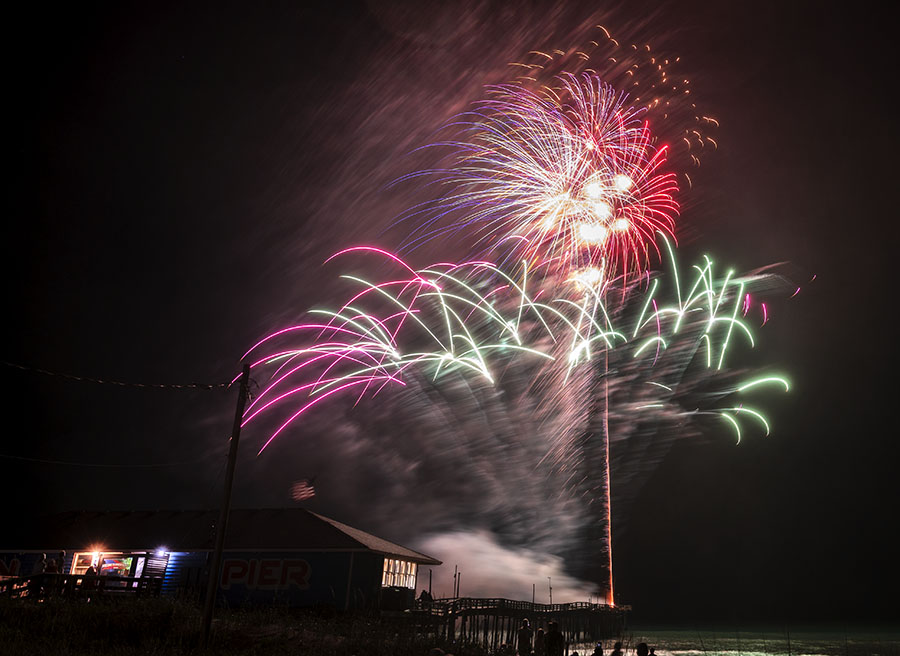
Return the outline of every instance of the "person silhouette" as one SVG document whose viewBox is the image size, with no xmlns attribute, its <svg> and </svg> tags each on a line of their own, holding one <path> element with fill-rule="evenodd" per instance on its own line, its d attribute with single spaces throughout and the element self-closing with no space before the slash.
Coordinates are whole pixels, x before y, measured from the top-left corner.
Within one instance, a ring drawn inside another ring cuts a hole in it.
<svg viewBox="0 0 900 656">
<path fill-rule="evenodd" d="M 36 598 L 40 596 L 45 572 L 46 572 L 48 563 L 47 564 L 46 554 L 42 553 L 37 561 L 36 561 L 32 570 L 32 576 L 29 581 L 28 586 L 29 592 L 29 596 Z"/>
<path fill-rule="evenodd" d="M 649 656 L 649 648 L 646 642 L 640 642 L 636 647 L 636 656 Z"/>
<path fill-rule="evenodd" d="M 610 656 L 623 656 L 622 646 L 622 642 L 617 641 L 614 644 L 613 650 Z"/>
<path fill-rule="evenodd" d="M 526 618 L 522 620 L 521 625 L 517 633 L 517 653 L 521 656 L 531 656 L 532 650 L 532 646 L 533 632 L 530 626 L 529 620 Z"/>
<path fill-rule="evenodd" d="M 534 652 L 535 656 L 545 656 L 545 633 L 543 628 L 538 628 L 534 640 Z"/>
<path fill-rule="evenodd" d="M 563 656 L 565 649 L 565 639 L 559 628 L 558 622 L 554 621 L 550 621 L 548 625 L 548 631 L 545 638 L 545 648 L 546 656 Z"/>
</svg>

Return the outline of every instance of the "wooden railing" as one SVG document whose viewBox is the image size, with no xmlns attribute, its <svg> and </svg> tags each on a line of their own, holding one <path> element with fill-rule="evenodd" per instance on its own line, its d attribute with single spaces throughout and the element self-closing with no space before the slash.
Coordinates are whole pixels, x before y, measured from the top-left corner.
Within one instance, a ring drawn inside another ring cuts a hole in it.
<svg viewBox="0 0 900 656">
<path fill-rule="evenodd" d="M 618 612 L 631 610 L 628 606 L 612 606 L 587 602 L 574 602 L 562 604 L 546 604 L 512 600 L 500 598 L 475 598 L 462 597 L 458 598 L 446 598 L 429 601 L 416 600 L 414 608 L 421 611 L 429 611 L 433 614 L 442 615 L 452 612 L 457 614 L 469 611 L 516 611 L 525 612 L 537 615 L 567 613 L 573 611 Z"/>
<path fill-rule="evenodd" d="M 45 574 L 0 579 L 0 596 L 23 599 L 27 598 L 38 599 L 54 597 L 77 598 L 89 598 L 103 596 L 159 596 L 162 584 L 162 577 L 154 577 L 88 576 L 72 574 Z"/>
</svg>

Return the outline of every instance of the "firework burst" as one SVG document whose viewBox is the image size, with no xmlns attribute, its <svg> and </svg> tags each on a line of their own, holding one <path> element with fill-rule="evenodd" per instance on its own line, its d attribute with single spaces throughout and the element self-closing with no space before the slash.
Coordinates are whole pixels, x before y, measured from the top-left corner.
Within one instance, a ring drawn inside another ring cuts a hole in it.
<svg viewBox="0 0 900 656">
<path fill-rule="evenodd" d="M 339 255 L 363 251 L 388 260 L 401 275 L 377 283 L 352 275 L 341 276 L 358 289 L 338 310 L 312 310 L 313 320 L 277 331 L 257 343 L 246 355 L 259 354 L 253 363 L 254 370 L 269 369 L 271 378 L 247 410 L 245 423 L 279 406 L 295 408 L 267 441 L 264 447 L 318 404 L 339 393 L 359 398 L 378 395 L 388 386 L 404 386 L 412 372 L 427 375 L 433 383 L 450 374 L 473 377 L 493 386 L 514 361 L 526 357 L 534 371 L 528 376 L 547 413 L 561 412 L 576 396 L 559 393 L 568 386 L 579 384 L 578 372 L 607 351 L 633 372 L 640 370 L 661 400 L 637 393 L 629 412 L 670 410 L 682 379 L 685 349 L 706 373 L 731 378 L 726 356 L 738 341 L 752 348 L 756 343 L 747 316 L 753 307 L 766 308 L 755 301 L 750 290 L 771 290 L 778 278 L 771 274 L 715 277 L 713 260 L 706 257 L 685 276 L 678 268 L 670 242 L 660 238 L 673 269 L 664 294 L 663 276 L 654 276 L 646 290 L 633 283 L 626 294 L 629 301 L 609 306 L 603 300 L 625 277 L 595 285 L 568 281 L 580 290 L 576 301 L 566 294 L 545 298 L 542 289 L 529 289 L 529 269 L 523 265 L 522 279 L 514 280 L 490 262 L 443 263 L 416 270 L 386 251 L 367 247 L 344 250 Z M 718 414 L 741 431 L 739 422 L 747 417 L 769 427 L 759 410 L 741 404 L 730 407 L 681 409 L 688 415 Z M 718 398 L 755 389 L 763 382 L 788 386 L 782 377 L 766 377 L 753 381 L 739 381 L 714 395 Z M 572 435 L 549 435 L 547 456 L 563 463 L 572 457 L 566 443 Z M 669 368 L 669 354 L 680 353 L 679 374 Z"/>
<path fill-rule="evenodd" d="M 521 351 L 541 356 L 540 352 L 523 344 L 516 329 L 524 311 L 535 311 L 527 294 L 488 262 L 476 261 L 459 264 L 442 263 L 417 271 L 398 258 L 380 249 L 366 247 L 349 249 L 334 256 L 365 250 L 386 258 L 398 268 L 401 276 L 377 284 L 352 275 L 341 276 L 359 288 L 339 310 L 313 310 L 311 314 L 322 319 L 295 325 L 269 335 L 251 348 L 246 358 L 275 343 L 303 336 L 306 346 L 281 349 L 257 359 L 252 366 L 276 365 L 271 381 L 247 409 L 244 424 L 271 408 L 301 398 L 300 407 L 287 418 L 262 447 L 261 452 L 281 433 L 312 408 L 337 393 L 355 393 L 358 399 L 369 393 L 376 395 L 389 384 L 402 385 L 410 369 L 429 370 L 434 378 L 461 368 L 493 383 L 489 361 L 493 351 Z M 492 298 L 512 287 L 520 291 L 518 312 L 510 317 L 499 312 Z M 470 279 L 484 270 L 496 275 L 494 288 L 486 288 L 482 279 L 480 292 Z"/>
<path fill-rule="evenodd" d="M 718 126 L 718 120 L 708 115 L 697 105 L 690 79 L 679 56 L 658 51 L 647 42 L 616 39 L 603 25 L 596 25 L 580 45 L 566 49 L 550 48 L 530 51 L 522 60 L 509 64 L 518 73 L 513 82 L 522 88 L 538 90 L 557 87 L 556 79 L 565 74 L 586 74 L 598 76 L 611 86 L 628 95 L 632 106 L 643 110 L 657 138 L 671 145 L 670 153 L 676 159 L 679 175 L 688 186 L 692 184 L 688 169 L 700 166 L 702 157 L 718 148 L 718 144 L 711 134 Z"/>
<path fill-rule="evenodd" d="M 512 261 L 526 261 L 532 266 L 552 261 L 556 269 L 572 273 L 588 270 L 601 270 L 603 277 L 633 276 L 647 270 L 657 231 L 672 236 L 678 211 L 676 175 L 665 171 L 666 147 L 654 148 L 649 126 L 642 118 L 642 110 L 629 105 L 626 97 L 593 75 L 561 75 L 559 86 L 539 94 L 511 85 L 492 87 L 489 100 L 480 103 L 456 124 L 466 132 L 463 140 L 445 144 L 456 149 L 455 165 L 444 173 L 443 181 L 454 190 L 442 199 L 415 237 L 418 242 L 448 231 L 462 231 L 477 238 L 486 249 L 503 248 Z"/>
</svg>

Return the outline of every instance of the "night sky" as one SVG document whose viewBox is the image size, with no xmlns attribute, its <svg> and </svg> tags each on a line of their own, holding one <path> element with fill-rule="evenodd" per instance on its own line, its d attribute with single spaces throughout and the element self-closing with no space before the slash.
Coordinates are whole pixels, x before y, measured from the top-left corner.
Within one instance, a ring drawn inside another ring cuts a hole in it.
<svg viewBox="0 0 900 656">
<path fill-rule="evenodd" d="M 483 4 L 407 9 L 403 3 L 274 3 L 184 8 L 173 2 L 32 9 L 7 22 L 8 208 L 3 271 L 8 297 L 6 363 L 91 378 L 147 383 L 227 382 L 239 371 L 241 354 L 260 337 L 301 317 L 311 305 L 333 302 L 335 270 L 321 264 L 336 249 L 365 242 L 394 248 L 401 237 L 388 226 L 411 202 L 388 184 L 418 166 L 409 153 L 432 140 L 436 129 L 509 73 L 506 66 L 537 46 L 574 47 L 587 25 L 601 21 L 613 34 L 661 44 L 682 57 L 705 107 L 720 120 L 719 150 L 698 172 L 678 230 L 687 253 L 709 251 L 741 270 L 787 261 L 802 289 L 762 330 L 756 359 L 790 375 L 793 392 L 767 402 L 774 434 L 735 443 L 727 432 L 679 442 L 648 475 L 614 545 L 617 592 L 643 619 L 663 621 L 876 622 L 890 620 L 889 600 L 899 582 L 893 526 L 897 523 L 894 274 L 896 264 L 894 57 L 888 19 L 860 2 L 836 11 L 814 2 L 695 2 L 651 3 Z M 206 508 L 218 505 L 235 391 L 152 389 L 74 381 L 6 366 L 4 370 L 7 419 L 0 459 L 5 506 L 10 517 L 79 509 Z M 316 476 L 317 497 L 304 506 L 409 546 L 419 546 L 432 489 L 404 489 L 390 471 L 396 437 L 375 454 L 365 419 L 338 401 L 333 412 L 355 428 L 296 430 L 257 459 L 266 432 L 250 428 L 243 434 L 234 501 L 236 507 L 292 506 L 291 483 Z M 442 494 L 466 484 L 450 470 L 435 471 Z M 446 244 L 445 258 L 461 256 L 458 244 Z M 445 531 L 472 529 L 443 519 Z"/>
</svg>

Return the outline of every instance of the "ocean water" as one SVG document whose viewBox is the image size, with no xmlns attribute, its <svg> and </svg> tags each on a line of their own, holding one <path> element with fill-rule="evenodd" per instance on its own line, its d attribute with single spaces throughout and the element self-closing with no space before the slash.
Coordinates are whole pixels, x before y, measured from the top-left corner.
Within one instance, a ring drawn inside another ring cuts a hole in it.
<svg viewBox="0 0 900 656">
<path fill-rule="evenodd" d="M 782 629 L 747 631 L 664 629 L 631 629 L 624 643 L 626 655 L 633 656 L 635 645 L 643 641 L 653 648 L 658 656 L 900 656 L 900 628 L 853 630 L 813 630 L 789 631 Z M 570 651 L 577 651 L 580 656 L 588 656 L 593 653 L 594 644 L 575 645 Z M 613 641 L 603 641 L 603 651 L 606 656 L 612 651 Z"/>
</svg>

